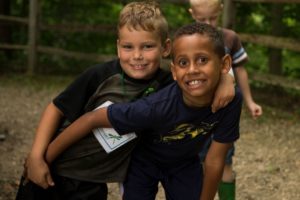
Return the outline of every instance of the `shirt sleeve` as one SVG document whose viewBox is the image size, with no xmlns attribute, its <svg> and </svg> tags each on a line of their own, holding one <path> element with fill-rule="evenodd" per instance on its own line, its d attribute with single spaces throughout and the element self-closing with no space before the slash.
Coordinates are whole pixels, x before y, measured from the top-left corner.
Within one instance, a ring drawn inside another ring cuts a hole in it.
<svg viewBox="0 0 300 200">
<path fill-rule="evenodd" d="M 100 80 L 96 72 L 96 67 L 92 67 L 87 70 L 78 77 L 61 93 L 55 98 L 54 98 L 53 102 L 63 113 L 66 118 L 71 122 L 78 118 L 79 116 L 83 114 L 84 110 L 84 107 L 86 103 L 90 97 L 95 91 L 97 88 L 97 84 Z"/>
<path fill-rule="evenodd" d="M 248 56 L 238 36 L 234 31 L 233 33 L 233 38 L 232 55 L 232 63 L 234 67 L 236 67 L 240 66 L 244 64 L 248 61 Z"/>
<path fill-rule="evenodd" d="M 123 103 L 113 104 L 108 107 L 108 118 L 114 129 L 120 134 L 125 134 L 131 132 L 139 132 L 143 130 L 149 129 L 154 122 L 153 115 L 154 110 L 152 109 L 152 105 L 147 100 L 147 98 L 143 98 L 131 103 Z"/>
<path fill-rule="evenodd" d="M 224 109 L 222 111 L 223 116 L 219 124 L 215 130 L 213 132 L 213 140 L 214 140 L 221 143 L 229 143 L 233 142 L 239 138 L 239 124 L 241 112 L 242 104 L 242 97 L 241 93 L 237 90 L 236 95 L 233 101 Z"/>
</svg>

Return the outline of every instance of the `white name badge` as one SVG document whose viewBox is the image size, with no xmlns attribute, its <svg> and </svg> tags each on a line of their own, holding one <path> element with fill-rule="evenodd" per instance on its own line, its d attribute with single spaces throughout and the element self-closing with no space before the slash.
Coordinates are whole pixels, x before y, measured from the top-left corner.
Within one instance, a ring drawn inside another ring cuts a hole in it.
<svg viewBox="0 0 300 200">
<path fill-rule="evenodd" d="M 138 136 L 134 133 L 130 133 L 122 135 L 120 135 L 112 128 L 95 128 L 97 129 L 93 129 L 93 133 L 96 138 L 101 145 L 107 153 L 109 153 L 115 150 L 132 140 Z M 112 104 L 114 104 L 110 101 L 107 101 L 95 109 L 96 110 L 103 107 L 107 107 Z"/>
</svg>

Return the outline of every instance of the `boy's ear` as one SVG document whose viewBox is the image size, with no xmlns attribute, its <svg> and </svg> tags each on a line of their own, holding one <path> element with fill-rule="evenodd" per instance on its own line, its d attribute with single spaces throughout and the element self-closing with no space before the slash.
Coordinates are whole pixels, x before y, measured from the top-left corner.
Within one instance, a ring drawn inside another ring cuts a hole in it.
<svg viewBox="0 0 300 200">
<path fill-rule="evenodd" d="M 232 60 L 230 55 L 229 54 L 225 54 L 227 55 L 223 56 L 222 61 L 222 66 L 221 73 L 224 74 L 228 73 L 232 66 Z"/>
<path fill-rule="evenodd" d="M 171 60 L 170 67 L 174 81 L 176 81 L 177 80 L 175 68 L 173 61 L 172 62 Z"/>
<path fill-rule="evenodd" d="M 189 8 L 188 10 L 191 15 L 193 19 L 195 19 L 194 14 L 192 8 Z"/>
<path fill-rule="evenodd" d="M 165 58 L 169 56 L 171 52 L 171 41 L 168 37 L 164 43 L 163 52 L 162 53 L 162 57 Z"/>
</svg>

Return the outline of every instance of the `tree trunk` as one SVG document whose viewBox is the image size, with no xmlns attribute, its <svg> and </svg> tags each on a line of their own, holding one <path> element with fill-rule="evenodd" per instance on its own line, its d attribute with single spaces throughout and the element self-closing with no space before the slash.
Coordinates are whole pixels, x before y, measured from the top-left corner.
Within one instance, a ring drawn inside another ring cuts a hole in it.
<svg viewBox="0 0 300 200">
<path fill-rule="evenodd" d="M 275 36 L 281 36 L 283 28 L 282 18 L 283 14 L 283 5 L 279 4 L 273 4 L 271 13 L 272 15 L 272 25 L 271 34 Z M 280 49 L 270 48 L 269 51 L 269 72 L 272 74 L 278 75 L 282 75 L 282 50 Z"/>
<path fill-rule="evenodd" d="M 233 0 L 226 0 L 225 2 L 224 0 L 223 6 L 223 10 L 222 23 L 222 27 L 231 29 L 235 28 L 233 26 L 235 22 L 235 9 L 234 5 Z"/>
<path fill-rule="evenodd" d="M 11 44 L 12 42 L 11 32 L 11 28 L 9 24 L 7 22 L 3 21 L 1 22 L 0 23 L 0 43 L 2 43 Z M 10 15 L 10 0 L 0 0 L 0 14 L 3 15 Z M 10 59 L 12 55 L 12 51 L 10 50 L 4 50 L 5 54 L 8 59 Z"/>
<path fill-rule="evenodd" d="M 37 66 L 37 49 L 38 43 L 37 45 L 38 39 L 38 31 L 39 27 L 38 26 L 38 19 L 39 1 L 37 0 L 30 0 L 29 5 L 29 17 L 28 36 L 28 66 L 27 73 L 28 75 L 32 75 L 35 73 Z"/>
</svg>

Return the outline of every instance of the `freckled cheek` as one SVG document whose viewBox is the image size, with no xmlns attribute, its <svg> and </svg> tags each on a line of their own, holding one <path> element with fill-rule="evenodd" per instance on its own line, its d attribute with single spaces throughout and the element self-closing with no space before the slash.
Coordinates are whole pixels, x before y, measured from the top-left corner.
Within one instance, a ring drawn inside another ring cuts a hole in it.
<svg viewBox="0 0 300 200">
<path fill-rule="evenodd" d="M 119 54 L 120 59 L 125 61 L 130 59 L 132 57 L 131 54 L 124 52 Z"/>
</svg>

